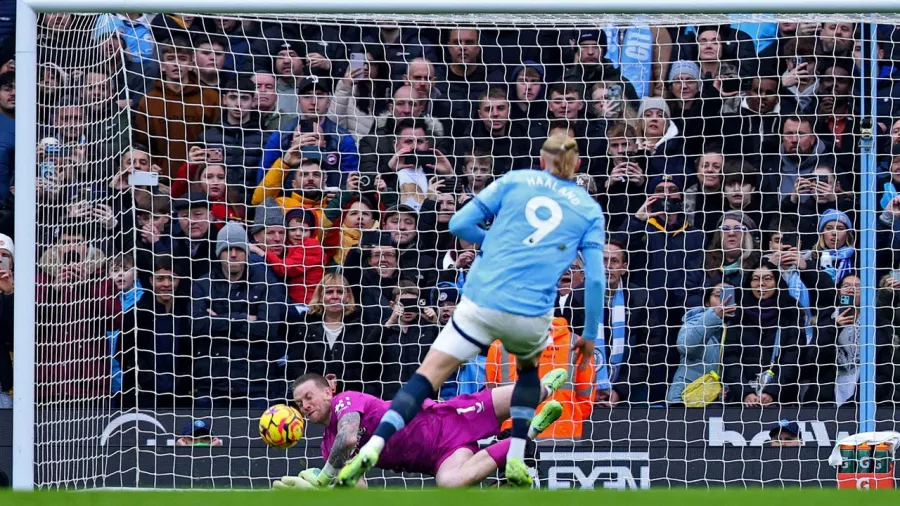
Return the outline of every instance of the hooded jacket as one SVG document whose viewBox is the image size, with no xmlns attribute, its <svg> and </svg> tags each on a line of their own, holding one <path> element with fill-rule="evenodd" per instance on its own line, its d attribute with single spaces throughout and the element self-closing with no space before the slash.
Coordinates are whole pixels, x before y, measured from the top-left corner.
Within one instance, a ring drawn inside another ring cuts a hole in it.
<svg viewBox="0 0 900 506">
<path fill-rule="evenodd" d="M 152 162 L 162 168 L 162 175 L 169 176 L 187 157 L 189 143 L 199 140 L 206 125 L 217 124 L 220 114 L 218 93 L 207 87 L 201 87 L 192 83 L 185 85 L 179 93 L 166 89 L 161 79 L 154 82 L 154 86 L 140 102 L 133 118 L 133 141 L 149 146 L 153 155 Z"/>
</svg>

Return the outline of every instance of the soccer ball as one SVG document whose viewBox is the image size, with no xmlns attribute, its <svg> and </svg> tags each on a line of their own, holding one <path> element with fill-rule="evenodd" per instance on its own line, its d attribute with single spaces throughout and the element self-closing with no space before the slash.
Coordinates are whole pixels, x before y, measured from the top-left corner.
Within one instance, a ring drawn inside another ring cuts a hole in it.
<svg viewBox="0 0 900 506">
<path fill-rule="evenodd" d="M 267 409 L 260 418 L 259 426 L 260 436 L 267 445 L 279 449 L 286 449 L 295 445 L 303 437 L 304 421 L 299 411 L 292 407 L 284 404 L 278 404 Z"/>
</svg>

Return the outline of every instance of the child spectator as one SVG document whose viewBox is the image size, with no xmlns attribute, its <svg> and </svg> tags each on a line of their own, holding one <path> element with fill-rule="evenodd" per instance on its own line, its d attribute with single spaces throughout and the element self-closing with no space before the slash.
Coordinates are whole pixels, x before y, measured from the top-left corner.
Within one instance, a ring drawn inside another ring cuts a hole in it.
<svg viewBox="0 0 900 506">
<path fill-rule="evenodd" d="M 314 213 L 306 209 L 298 208 L 290 210 L 284 218 L 287 225 L 287 248 L 282 257 L 270 249 L 265 251 L 253 244 L 249 245 L 250 250 L 265 258 L 266 262 L 278 278 L 285 279 L 288 287 L 288 295 L 295 304 L 308 304 L 315 288 L 321 280 L 324 273 L 324 252 L 322 246 L 316 238 L 316 218 Z"/>
</svg>

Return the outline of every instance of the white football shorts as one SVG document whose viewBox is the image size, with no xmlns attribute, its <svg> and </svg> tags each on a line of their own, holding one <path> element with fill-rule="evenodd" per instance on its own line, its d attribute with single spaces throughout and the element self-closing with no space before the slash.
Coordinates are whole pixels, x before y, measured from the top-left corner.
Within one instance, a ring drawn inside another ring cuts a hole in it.
<svg viewBox="0 0 900 506">
<path fill-rule="evenodd" d="M 549 330 L 553 316 L 552 311 L 542 316 L 521 316 L 479 306 L 466 297 L 462 297 L 453 314 L 451 319 L 438 336 L 432 348 L 455 357 L 462 361 L 466 361 L 487 350 L 494 340 L 500 339 L 506 351 L 522 359 L 530 359 L 540 354 L 549 343 Z"/>
</svg>

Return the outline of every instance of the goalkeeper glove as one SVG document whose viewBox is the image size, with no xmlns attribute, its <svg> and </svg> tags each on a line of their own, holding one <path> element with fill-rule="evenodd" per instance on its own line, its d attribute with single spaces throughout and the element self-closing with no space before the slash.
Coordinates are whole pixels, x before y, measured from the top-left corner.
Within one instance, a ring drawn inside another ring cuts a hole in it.
<svg viewBox="0 0 900 506">
<path fill-rule="evenodd" d="M 331 479 L 324 476 L 320 469 L 316 468 L 311 468 L 302 472 L 297 476 L 285 476 L 273 483 L 273 488 L 285 490 L 308 490 L 325 488 L 330 484 Z"/>
</svg>

